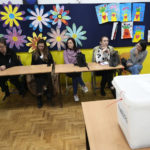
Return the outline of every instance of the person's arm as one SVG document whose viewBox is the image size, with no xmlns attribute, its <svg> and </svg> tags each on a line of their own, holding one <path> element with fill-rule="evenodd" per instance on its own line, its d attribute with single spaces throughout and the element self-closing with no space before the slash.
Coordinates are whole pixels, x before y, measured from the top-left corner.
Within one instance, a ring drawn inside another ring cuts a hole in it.
<svg viewBox="0 0 150 150">
<path fill-rule="evenodd" d="M 67 50 L 64 50 L 64 55 L 63 53 L 64 59 L 65 64 L 69 64 L 69 61 L 67 55 Z"/>
<path fill-rule="evenodd" d="M 48 65 L 51 66 L 49 65 L 54 64 L 54 61 L 52 56 L 50 52 L 48 55 Z"/>
<path fill-rule="evenodd" d="M 35 56 L 33 52 L 32 57 L 31 65 L 36 65 L 37 63 L 35 59 Z"/>
<path fill-rule="evenodd" d="M 134 47 L 130 52 L 130 57 L 127 61 L 127 66 L 132 66 L 136 60 L 135 52 Z"/>
<path fill-rule="evenodd" d="M 5 65 L 7 69 L 8 68 L 15 66 L 19 66 L 21 63 L 18 58 L 15 52 L 11 51 L 10 54 L 11 56 L 8 63 Z"/>
<path fill-rule="evenodd" d="M 145 49 L 143 57 L 138 61 L 139 62 L 137 63 L 142 65 L 147 55 L 147 51 Z"/>
</svg>

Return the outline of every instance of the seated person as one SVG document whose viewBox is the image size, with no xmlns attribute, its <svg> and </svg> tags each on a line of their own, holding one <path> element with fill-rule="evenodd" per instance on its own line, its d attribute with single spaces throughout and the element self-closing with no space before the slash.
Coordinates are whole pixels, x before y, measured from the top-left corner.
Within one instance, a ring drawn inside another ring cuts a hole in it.
<svg viewBox="0 0 150 150">
<path fill-rule="evenodd" d="M 20 64 L 20 62 L 17 57 L 15 52 L 11 49 L 8 48 L 6 44 L 6 40 L 4 38 L 0 38 L 0 72 L 8 68 L 15 66 L 19 66 Z M 8 87 L 7 83 L 8 79 L 12 84 L 14 84 L 17 89 L 22 96 L 24 96 L 25 92 L 25 90 L 22 83 L 19 80 L 19 76 L 1 76 L 0 79 L 0 86 L 3 92 L 5 92 L 5 96 L 3 98 L 4 101 L 6 98 L 6 97 L 10 96 L 9 88 Z"/>
<path fill-rule="evenodd" d="M 109 44 L 109 40 L 107 36 L 103 36 L 102 38 L 101 36 L 100 42 L 98 46 L 94 47 L 93 52 L 93 56 L 92 60 L 93 62 L 102 63 L 106 63 L 107 61 L 107 65 L 110 58 L 110 52 L 111 54 L 114 50 L 113 47 L 108 45 Z M 106 70 L 104 71 L 98 71 L 94 73 L 97 75 L 101 75 L 102 77 L 102 79 L 100 85 L 101 89 L 100 92 L 102 96 L 103 96 L 107 95 L 105 94 L 105 90 L 104 90 L 107 82 L 108 84 L 108 85 L 112 92 L 115 98 L 114 91 L 114 87 L 112 85 L 113 75 L 114 71 L 110 70 Z"/>
<path fill-rule="evenodd" d="M 78 52 L 81 52 L 79 51 L 81 50 L 77 49 L 75 41 L 73 38 L 69 38 L 67 41 L 66 46 L 66 50 L 64 50 L 64 60 L 65 64 L 76 64 L 77 62 L 76 56 Z M 74 95 L 74 99 L 75 101 L 79 101 L 79 98 L 77 94 L 78 84 L 79 83 L 82 87 L 82 89 L 85 93 L 88 92 L 88 88 L 85 85 L 85 84 L 82 79 L 81 74 L 82 73 L 68 73 L 67 75 L 72 78 L 73 91 Z"/>
<path fill-rule="evenodd" d="M 37 100 L 38 109 L 39 107 L 40 109 L 43 105 L 42 99 L 43 89 L 45 93 L 48 101 L 52 106 L 53 104 L 52 98 L 53 94 L 53 90 L 51 74 L 49 73 L 42 73 L 40 74 L 36 74 L 34 75 L 36 84 Z M 50 66 L 50 65 L 54 63 L 52 55 L 50 53 L 46 44 L 46 41 L 42 39 L 40 39 L 37 44 L 37 47 L 35 51 L 32 55 L 32 63 L 30 64 L 35 65 L 46 64 Z"/>
<path fill-rule="evenodd" d="M 131 49 L 130 53 L 130 57 L 127 62 L 127 71 L 128 69 L 131 73 L 132 74 L 139 74 L 143 66 L 142 65 L 147 55 L 147 49 L 146 51 L 147 43 L 145 40 L 140 40 L 133 49 Z"/>
</svg>

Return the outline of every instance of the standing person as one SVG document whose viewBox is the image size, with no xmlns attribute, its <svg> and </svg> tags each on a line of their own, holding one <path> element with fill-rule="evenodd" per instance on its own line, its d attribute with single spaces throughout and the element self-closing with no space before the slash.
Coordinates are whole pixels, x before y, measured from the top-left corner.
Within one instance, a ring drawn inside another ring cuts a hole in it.
<svg viewBox="0 0 150 150">
<path fill-rule="evenodd" d="M 110 52 L 111 54 L 114 50 L 113 47 L 109 45 L 109 40 L 107 36 L 103 36 L 102 38 L 101 36 L 100 42 L 98 46 L 94 47 L 93 52 L 93 56 L 92 61 L 94 62 L 101 63 L 108 62 L 110 58 Z M 108 70 L 104 71 L 99 71 L 94 73 L 98 76 L 99 75 L 103 76 L 102 77 L 102 79 L 100 85 L 101 89 L 100 92 L 102 96 L 105 96 L 106 95 L 105 90 L 106 83 L 108 83 L 108 85 L 111 90 L 114 97 L 115 97 L 115 93 L 114 88 L 111 82 L 113 79 L 113 75 L 114 71 Z"/>
<path fill-rule="evenodd" d="M 7 69 L 8 68 L 15 66 L 19 66 L 21 64 L 18 58 L 17 57 L 16 53 L 11 49 L 8 48 L 6 44 L 6 40 L 4 38 L 0 38 L 0 72 Z M 19 76 L 3 76 L 5 77 L 0 77 L 0 86 L 3 92 L 5 92 L 5 95 L 2 100 L 4 100 L 9 96 L 10 96 L 9 88 L 8 87 L 7 83 L 8 79 L 12 84 L 14 84 L 17 89 L 18 90 L 20 95 L 24 96 L 25 94 L 25 90 L 22 83 L 19 80 Z"/>
<path fill-rule="evenodd" d="M 34 75 L 36 84 L 37 98 L 37 104 L 40 109 L 43 105 L 42 98 L 43 91 L 45 93 L 48 101 L 52 106 L 53 104 L 52 98 L 53 94 L 53 90 L 51 74 L 49 73 L 45 73 L 41 74 L 36 74 Z M 37 44 L 37 47 L 35 51 L 32 56 L 32 65 L 47 64 L 49 66 L 54 63 L 52 56 L 49 52 L 48 48 L 46 44 L 46 41 L 42 39 L 40 39 Z"/>
<path fill-rule="evenodd" d="M 79 51 L 81 50 L 77 49 L 75 41 L 73 38 L 69 38 L 66 43 L 66 50 L 64 50 L 64 60 L 65 64 L 76 64 L 77 62 L 77 58 L 76 60 L 77 53 L 81 52 Z M 72 82 L 73 88 L 74 99 L 75 101 L 79 101 L 79 98 L 77 94 L 78 86 L 78 82 L 82 87 L 82 89 L 85 93 L 88 92 L 88 88 L 85 85 L 85 84 L 82 79 L 81 74 L 82 73 L 71 73 L 67 74 L 67 75 L 72 78 Z"/>
<path fill-rule="evenodd" d="M 127 62 L 127 71 L 128 69 L 131 73 L 132 74 L 139 74 L 141 70 L 143 67 L 143 65 L 142 65 L 146 57 L 148 52 L 147 52 L 146 48 L 147 46 L 147 42 L 144 40 L 140 40 L 133 49 L 131 49 L 130 53 L 130 57 Z"/>
</svg>

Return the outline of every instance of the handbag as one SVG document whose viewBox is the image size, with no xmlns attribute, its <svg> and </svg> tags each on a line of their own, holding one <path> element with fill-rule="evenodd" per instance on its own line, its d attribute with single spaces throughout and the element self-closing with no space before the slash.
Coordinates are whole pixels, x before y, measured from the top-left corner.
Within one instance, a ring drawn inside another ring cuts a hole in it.
<svg viewBox="0 0 150 150">
<path fill-rule="evenodd" d="M 118 51 L 113 51 L 110 55 L 109 66 L 114 67 L 115 67 L 120 64 L 120 57 L 118 53 Z"/>
</svg>

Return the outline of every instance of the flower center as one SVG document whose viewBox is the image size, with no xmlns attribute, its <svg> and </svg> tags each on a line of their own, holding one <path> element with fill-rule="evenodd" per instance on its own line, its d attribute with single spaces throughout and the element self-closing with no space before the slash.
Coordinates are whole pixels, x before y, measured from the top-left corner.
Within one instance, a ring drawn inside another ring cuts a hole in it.
<svg viewBox="0 0 150 150">
<path fill-rule="evenodd" d="M 62 17 L 59 13 L 58 18 L 59 19 L 63 18 Z"/>
<path fill-rule="evenodd" d="M 43 19 L 41 18 L 43 17 L 39 16 L 36 18 L 40 21 Z"/>
<path fill-rule="evenodd" d="M 17 40 L 18 42 L 18 37 L 15 36 L 14 35 L 12 39 L 14 39 L 12 40 L 16 42 Z"/>
<path fill-rule="evenodd" d="M 57 36 L 56 39 L 59 43 L 61 41 L 61 37 L 59 36 Z"/>
<path fill-rule="evenodd" d="M 78 37 L 76 36 L 78 35 L 74 34 L 71 36 L 75 39 Z"/>
<path fill-rule="evenodd" d="M 15 17 L 15 15 L 11 13 L 10 12 L 9 17 L 10 19 L 14 19 Z"/>
</svg>

